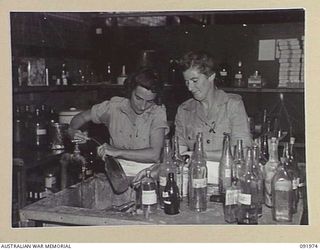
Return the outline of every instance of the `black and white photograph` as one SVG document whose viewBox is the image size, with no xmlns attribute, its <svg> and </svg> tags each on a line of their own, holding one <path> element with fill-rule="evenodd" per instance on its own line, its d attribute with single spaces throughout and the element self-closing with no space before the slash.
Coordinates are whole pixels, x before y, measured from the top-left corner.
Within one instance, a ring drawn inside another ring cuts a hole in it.
<svg viewBox="0 0 320 250">
<path fill-rule="evenodd" d="M 309 225 L 306 152 L 305 87 L 305 8 L 268 8 L 262 9 L 243 9 L 172 11 L 10 11 L 10 32 L 12 87 L 12 151 L 11 228 L 91 226 L 165 226 L 180 225 L 187 226 L 218 225 L 237 227 L 253 224 L 256 228 L 267 225 L 304 226 Z"/>
</svg>

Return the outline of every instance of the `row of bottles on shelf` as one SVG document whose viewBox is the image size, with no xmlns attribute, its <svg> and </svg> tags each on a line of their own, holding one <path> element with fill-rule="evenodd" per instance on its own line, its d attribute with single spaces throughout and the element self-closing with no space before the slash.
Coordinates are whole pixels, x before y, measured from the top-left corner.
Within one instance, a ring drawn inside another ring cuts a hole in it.
<svg viewBox="0 0 320 250">
<path fill-rule="evenodd" d="M 40 148 L 44 148 L 48 147 L 49 143 L 49 138 L 50 128 L 53 124 L 58 123 L 58 115 L 53 107 L 51 107 L 44 105 L 39 106 L 31 105 L 24 105 L 16 106 L 14 111 L 13 118 L 13 139 L 14 143 L 19 143 L 28 145 L 34 147 Z"/>
<path fill-rule="evenodd" d="M 301 189 L 304 185 L 304 179 L 297 164 L 294 149 L 294 137 L 289 142 L 284 144 L 283 156 L 280 162 L 278 156 L 278 139 L 273 136 L 268 145 L 268 138 L 265 134 L 262 140 L 256 139 L 252 148 L 244 149 L 242 145 L 242 140 L 238 140 L 233 153 L 231 151 L 230 135 L 224 134 L 223 149 L 219 165 L 219 194 L 207 194 L 208 182 L 208 171 L 206 163 L 206 154 L 203 148 L 202 133 L 198 133 L 194 152 L 188 164 L 179 152 L 178 138 L 174 137 L 174 150 L 171 152 L 170 141 L 166 139 L 163 154 L 163 159 L 160 165 L 158 179 L 154 181 L 149 170 L 146 178 L 142 179 L 142 201 L 142 207 L 146 215 L 156 212 L 158 204 L 168 214 L 177 214 L 180 208 L 179 202 L 187 197 L 189 209 L 198 212 L 207 211 L 207 201 L 223 202 L 225 221 L 229 223 L 248 224 L 257 224 L 259 217 L 263 216 L 262 204 L 272 209 L 273 219 L 277 221 L 291 221 L 293 214 L 297 212 L 297 207 L 301 194 Z M 244 155 L 246 150 L 246 158 Z"/>
</svg>

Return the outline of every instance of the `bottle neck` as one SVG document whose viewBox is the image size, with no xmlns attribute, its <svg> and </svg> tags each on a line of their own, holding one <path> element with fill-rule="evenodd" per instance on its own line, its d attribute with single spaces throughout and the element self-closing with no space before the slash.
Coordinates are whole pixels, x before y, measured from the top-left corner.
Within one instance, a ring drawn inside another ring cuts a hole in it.
<svg viewBox="0 0 320 250">
<path fill-rule="evenodd" d="M 197 139 L 194 154 L 195 152 L 195 157 L 193 158 L 198 161 L 203 159 L 204 157 L 203 142 L 202 135 L 200 132 L 197 136 Z"/>
<path fill-rule="evenodd" d="M 225 135 L 223 144 L 223 148 L 222 157 L 226 158 L 227 157 L 232 157 L 230 145 L 230 139 L 229 135 Z M 241 145 L 242 147 L 242 144 Z"/>
<path fill-rule="evenodd" d="M 179 142 L 178 137 L 175 137 L 174 140 L 174 156 L 175 158 L 179 158 L 181 157 L 180 155 Z"/>
<path fill-rule="evenodd" d="M 238 160 L 244 160 L 244 156 L 243 151 L 242 141 L 238 141 L 237 143 L 235 155 L 235 159 Z"/>
<path fill-rule="evenodd" d="M 168 141 L 166 141 L 165 144 L 163 152 L 163 162 L 167 164 L 171 164 L 172 160 L 171 149 Z"/>
<path fill-rule="evenodd" d="M 247 173 L 251 173 L 252 172 L 253 160 L 253 151 L 250 147 L 247 152 L 246 162 L 245 164 L 245 168 Z"/>
<path fill-rule="evenodd" d="M 271 146 L 270 150 L 269 161 L 274 161 L 272 162 L 279 161 L 278 158 L 278 150 L 277 143 L 272 141 L 271 142 Z"/>
</svg>

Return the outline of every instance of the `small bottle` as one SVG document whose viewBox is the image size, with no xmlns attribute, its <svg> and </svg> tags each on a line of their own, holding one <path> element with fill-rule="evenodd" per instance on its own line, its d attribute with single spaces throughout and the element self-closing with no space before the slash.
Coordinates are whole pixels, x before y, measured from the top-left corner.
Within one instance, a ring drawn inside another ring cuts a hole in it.
<svg viewBox="0 0 320 250">
<path fill-rule="evenodd" d="M 174 173 L 169 173 L 168 176 L 168 180 L 166 186 L 164 190 L 164 196 L 163 194 L 164 200 L 164 210 L 165 214 L 174 215 L 179 213 L 180 207 L 180 197 L 178 188 L 174 179 Z"/>
<path fill-rule="evenodd" d="M 117 77 L 117 81 L 118 85 L 123 85 L 125 81 L 127 78 L 126 70 L 126 66 L 124 65 L 123 64 L 121 74 Z"/>
<path fill-rule="evenodd" d="M 184 161 L 180 154 L 179 145 L 179 138 L 176 136 L 174 136 L 173 160 L 174 167 L 176 171 L 175 175 L 176 177 L 176 183 L 178 187 L 181 200 L 182 200 L 183 196 L 187 196 L 185 195 L 184 195 L 183 191 L 187 191 L 187 183 L 184 179 Z M 187 173 L 188 175 L 188 171 L 186 171 Z"/>
<path fill-rule="evenodd" d="M 163 160 L 159 168 L 159 199 L 160 207 L 162 208 L 164 207 L 163 202 L 163 192 L 167 183 L 167 178 L 169 173 L 174 173 L 175 171 L 172 159 L 172 153 L 170 145 L 170 140 L 166 139 L 163 151 Z"/>
<path fill-rule="evenodd" d="M 14 114 L 13 131 L 13 141 L 16 143 L 22 143 L 23 138 L 24 126 L 20 112 L 20 110 L 19 106 L 17 106 Z"/>
<path fill-rule="evenodd" d="M 224 134 L 223 146 L 222 155 L 219 164 L 219 191 L 224 197 L 226 190 L 226 188 L 231 186 L 231 173 L 233 165 L 233 159 L 231 151 L 230 142 L 230 138 L 229 134 L 225 133 Z"/>
<path fill-rule="evenodd" d="M 33 125 L 33 133 L 35 137 L 34 140 L 34 145 L 37 147 L 43 147 L 41 148 L 48 146 L 48 138 L 46 122 L 41 118 L 39 109 L 36 109 L 36 115 L 34 119 L 35 119 Z"/>
<path fill-rule="evenodd" d="M 93 176 L 94 172 L 95 164 L 96 160 L 95 162 L 95 155 L 93 151 L 91 150 L 89 150 L 89 152 L 87 156 L 86 163 L 86 167 L 85 174 L 86 178 L 88 178 L 92 176 Z"/>
<path fill-rule="evenodd" d="M 260 155 L 260 160 L 263 165 L 265 165 L 269 160 L 269 149 L 268 136 L 266 135 L 265 134 L 262 138 L 261 144 Z"/>
<path fill-rule="evenodd" d="M 292 213 L 293 201 L 293 197 L 292 180 L 289 174 L 285 168 L 285 159 L 281 157 L 281 163 L 274 176 L 272 179 L 272 201 L 273 205 L 272 210 L 273 220 L 283 222 L 288 222 L 292 221 L 293 211 Z"/>
<path fill-rule="evenodd" d="M 168 84 L 173 85 L 178 83 L 178 70 L 177 66 L 178 68 L 176 61 L 174 59 L 170 59 L 169 63 L 168 74 Z"/>
<path fill-rule="evenodd" d="M 224 86 L 224 87 L 229 85 L 230 84 L 229 81 L 229 72 L 230 74 L 229 70 L 230 70 L 227 64 L 225 63 L 223 63 L 219 65 L 219 73 L 218 77 L 219 81 L 217 82 L 219 82 L 219 86 Z"/>
<path fill-rule="evenodd" d="M 190 210 L 199 212 L 206 211 L 207 207 L 207 170 L 206 161 L 204 156 L 203 143 L 203 135 L 200 131 L 197 135 L 195 151 L 193 152 L 192 159 L 190 166 L 189 175 L 189 206 Z"/>
<path fill-rule="evenodd" d="M 258 179 L 254 174 L 252 170 L 253 162 L 253 153 L 250 147 L 247 152 L 246 162 L 246 166 L 247 172 L 245 176 L 243 181 L 241 181 L 241 192 L 239 195 L 239 211 L 238 224 L 258 224 L 258 209 L 260 204 L 258 196 Z"/>
<path fill-rule="evenodd" d="M 52 193 L 57 192 L 57 185 L 56 178 L 54 172 L 50 171 L 48 171 L 45 177 L 45 188 L 47 192 Z"/>
<path fill-rule="evenodd" d="M 234 76 L 234 86 L 237 87 L 243 87 L 244 84 L 242 68 L 242 62 L 240 61 L 239 60 L 238 65 L 236 72 Z"/>
<path fill-rule="evenodd" d="M 61 73 L 61 77 L 62 85 L 67 86 L 69 83 L 69 73 L 68 71 L 65 63 L 63 63 L 62 66 Z"/>
<path fill-rule="evenodd" d="M 106 84 L 112 84 L 112 74 L 111 69 L 111 65 L 108 61 L 107 65 L 107 69 L 106 71 L 105 78 Z"/>
<path fill-rule="evenodd" d="M 271 186 L 271 182 L 274 175 L 279 165 L 278 154 L 278 146 L 277 139 L 273 137 L 271 140 L 270 146 L 270 155 L 269 159 L 264 168 L 265 186 L 265 205 L 269 207 L 272 207 L 272 201 Z"/>
<path fill-rule="evenodd" d="M 141 197 L 142 209 L 144 213 L 145 217 L 147 217 L 148 219 L 149 214 L 155 213 L 157 209 L 157 196 L 156 189 L 157 189 L 155 180 L 151 177 L 151 171 L 147 168 L 146 175 L 141 181 Z"/>
</svg>

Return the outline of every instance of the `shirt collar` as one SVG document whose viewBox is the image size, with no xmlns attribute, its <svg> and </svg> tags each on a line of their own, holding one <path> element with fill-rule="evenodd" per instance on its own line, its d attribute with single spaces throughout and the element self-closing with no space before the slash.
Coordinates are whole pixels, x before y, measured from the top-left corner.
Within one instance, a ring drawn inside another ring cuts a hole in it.
<svg viewBox="0 0 320 250">
<path fill-rule="evenodd" d="M 121 112 L 122 112 L 128 116 L 129 117 L 136 116 L 141 118 L 145 118 L 145 117 L 150 115 L 150 114 L 155 108 L 156 104 L 155 104 L 150 108 L 141 114 L 139 115 L 136 114 L 131 107 L 130 100 L 126 98 L 126 99 L 123 100 L 119 108 Z"/>
</svg>

